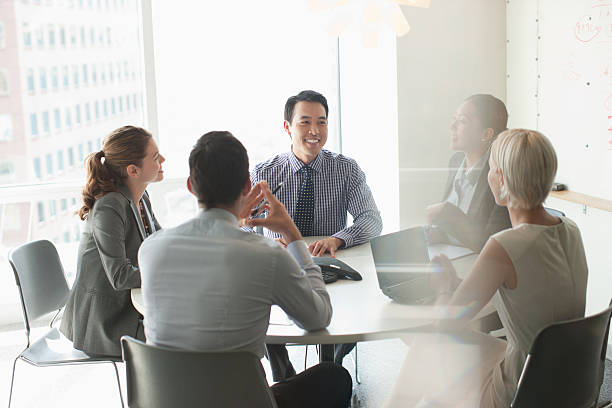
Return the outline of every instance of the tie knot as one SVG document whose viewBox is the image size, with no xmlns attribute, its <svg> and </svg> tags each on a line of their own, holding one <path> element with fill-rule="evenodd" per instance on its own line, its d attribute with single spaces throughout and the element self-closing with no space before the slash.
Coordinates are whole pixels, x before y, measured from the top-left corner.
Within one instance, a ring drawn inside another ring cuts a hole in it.
<svg viewBox="0 0 612 408">
<path fill-rule="evenodd" d="M 300 170 L 303 176 L 308 177 L 310 177 L 312 173 L 312 169 L 310 166 L 306 165 L 304 165 Z"/>
</svg>

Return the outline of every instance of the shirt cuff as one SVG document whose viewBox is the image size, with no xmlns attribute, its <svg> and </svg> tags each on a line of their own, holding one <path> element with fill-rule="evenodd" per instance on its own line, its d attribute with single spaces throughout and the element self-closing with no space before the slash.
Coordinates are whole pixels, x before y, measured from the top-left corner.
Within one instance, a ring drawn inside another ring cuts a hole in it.
<svg viewBox="0 0 612 408">
<path fill-rule="evenodd" d="M 333 235 L 332 236 L 332 237 L 340 239 L 344 242 L 344 245 L 339 248 L 347 248 L 353 245 L 354 240 L 351 234 L 346 232 L 347 231 L 342 230 Z"/>
<path fill-rule="evenodd" d="M 298 263 L 302 269 L 314 265 L 312 257 L 304 240 L 295 240 L 287 245 L 287 249 L 294 258 Z"/>
</svg>

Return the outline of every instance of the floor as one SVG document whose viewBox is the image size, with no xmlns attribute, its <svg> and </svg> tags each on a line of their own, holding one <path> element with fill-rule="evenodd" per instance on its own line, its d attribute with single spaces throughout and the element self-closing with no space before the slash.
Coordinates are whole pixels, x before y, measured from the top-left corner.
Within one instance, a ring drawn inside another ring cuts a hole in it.
<svg viewBox="0 0 612 408">
<path fill-rule="evenodd" d="M 37 368 L 20 361 L 17 364 L 12 407 L 39 407 L 43 405 L 47 407 L 120 407 L 114 371 L 111 365 L 92 365 Z M 353 407 L 381 407 L 393 386 L 403 360 L 408 350 L 407 346 L 399 340 L 385 340 L 360 343 L 358 347 L 359 373 L 361 384 L 355 383 L 354 352 L 345 358 L 344 365 L 353 377 L 354 387 Z M 14 357 L 21 351 L 25 343 L 25 336 L 23 330 L 17 326 L 0 328 L 0 404 L 5 405 L 8 401 L 11 370 Z M 289 346 L 289 353 L 295 368 L 299 371 L 304 368 L 305 346 Z M 606 377 L 601 390 L 602 398 L 612 400 L 612 363 L 608 360 L 606 364 Z M 316 364 L 318 358 L 314 346 L 309 346 L 307 353 L 307 367 Z M 119 366 L 124 396 L 125 394 L 125 376 L 123 364 Z M 267 373 L 267 378 L 272 378 L 267 361 L 263 358 L 262 362 Z M 32 329 L 34 335 L 45 328 Z"/>
</svg>

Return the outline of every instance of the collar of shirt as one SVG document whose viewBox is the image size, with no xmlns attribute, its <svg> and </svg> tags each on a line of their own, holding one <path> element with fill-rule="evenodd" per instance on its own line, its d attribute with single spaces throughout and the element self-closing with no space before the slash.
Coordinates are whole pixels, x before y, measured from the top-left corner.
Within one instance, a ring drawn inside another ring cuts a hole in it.
<svg viewBox="0 0 612 408">
<path fill-rule="evenodd" d="M 289 163 L 292 173 L 296 173 L 305 165 L 302 161 L 297 158 L 293 152 L 290 152 L 288 156 Z M 308 164 L 315 172 L 321 172 L 323 166 L 324 156 L 324 150 L 322 149 L 321 151 L 313 161 Z"/>
<path fill-rule="evenodd" d="M 233 214 L 226 210 L 219 208 L 212 208 L 208 209 L 200 208 L 197 214 L 197 217 L 206 220 L 218 220 L 226 223 L 230 225 L 235 228 L 238 228 L 238 220 Z"/>
<path fill-rule="evenodd" d="M 462 179 L 470 185 L 474 185 L 477 184 L 480 174 L 484 167 L 486 160 L 488 160 L 489 156 L 488 152 L 480 158 L 470 169 L 465 170 L 466 163 L 466 159 L 464 158 L 461 164 L 460 169 L 457 174 L 457 179 Z"/>
</svg>

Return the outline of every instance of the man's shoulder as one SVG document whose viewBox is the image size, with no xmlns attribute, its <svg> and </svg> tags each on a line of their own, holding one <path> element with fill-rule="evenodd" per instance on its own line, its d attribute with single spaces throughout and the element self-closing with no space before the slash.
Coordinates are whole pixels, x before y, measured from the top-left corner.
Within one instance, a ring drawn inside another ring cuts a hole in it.
<svg viewBox="0 0 612 408">
<path fill-rule="evenodd" d="M 254 167 L 253 172 L 260 173 L 274 168 L 283 167 L 287 165 L 289 161 L 289 152 L 285 152 L 274 156 L 265 161 L 259 163 Z"/>
<path fill-rule="evenodd" d="M 358 172 L 362 170 L 361 169 L 356 160 L 352 158 L 340 153 L 336 153 L 328 150 L 323 149 L 321 152 L 322 156 L 322 172 L 329 171 L 347 173 Z"/>
</svg>

